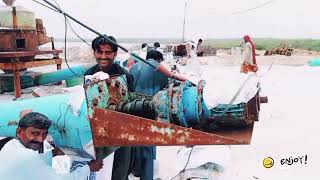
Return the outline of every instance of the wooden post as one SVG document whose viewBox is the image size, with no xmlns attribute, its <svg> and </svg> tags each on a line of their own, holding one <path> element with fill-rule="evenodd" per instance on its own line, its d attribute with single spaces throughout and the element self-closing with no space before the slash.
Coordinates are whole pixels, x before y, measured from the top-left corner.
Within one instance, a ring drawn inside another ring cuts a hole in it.
<svg viewBox="0 0 320 180">
<path fill-rule="evenodd" d="M 62 64 L 57 63 L 57 69 L 58 71 L 61 70 L 62 66 Z M 62 85 L 62 81 L 58 81 L 60 82 L 57 82 L 57 85 Z"/>
<path fill-rule="evenodd" d="M 17 20 L 16 7 L 13 7 L 12 13 L 13 17 L 13 28 L 16 29 L 17 29 L 18 25 Z"/>
<path fill-rule="evenodd" d="M 14 76 L 14 81 L 15 97 L 16 99 L 21 97 L 21 89 L 20 78 L 20 74 L 19 70 L 13 70 Z"/>
</svg>

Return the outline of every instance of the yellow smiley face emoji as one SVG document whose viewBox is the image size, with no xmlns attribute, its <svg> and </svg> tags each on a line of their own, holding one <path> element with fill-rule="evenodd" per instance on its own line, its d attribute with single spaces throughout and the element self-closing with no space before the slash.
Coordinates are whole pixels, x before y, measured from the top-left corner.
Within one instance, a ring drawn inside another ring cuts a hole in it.
<svg viewBox="0 0 320 180">
<path fill-rule="evenodd" d="M 274 165 L 274 161 L 273 158 L 269 157 L 268 157 L 264 159 L 263 162 L 263 166 L 266 168 L 270 168 Z"/>
</svg>

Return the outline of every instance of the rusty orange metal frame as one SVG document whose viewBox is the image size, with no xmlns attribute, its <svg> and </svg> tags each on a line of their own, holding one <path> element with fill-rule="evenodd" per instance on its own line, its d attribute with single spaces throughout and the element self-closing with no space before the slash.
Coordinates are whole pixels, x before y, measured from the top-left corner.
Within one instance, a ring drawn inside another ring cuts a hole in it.
<svg viewBox="0 0 320 180">
<path fill-rule="evenodd" d="M 250 144 L 253 129 L 253 125 L 238 129 L 218 131 L 215 133 L 208 133 L 189 128 L 182 127 L 167 123 L 160 122 L 144 118 L 122 113 L 115 111 L 94 107 L 94 114 L 90 120 L 93 136 L 93 142 L 95 147 L 116 146 L 126 146 L 149 145 L 163 146 L 176 145 L 227 145 Z"/>
<path fill-rule="evenodd" d="M 39 50 L 35 51 L 22 51 L 6 52 L 0 52 L 0 58 L 5 58 L 16 57 L 14 58 L 21 57 L 32 56 L 48 54 L 52 54 L 56 55 L 63 52 L 62 50 L 44 50 L 46 51 L 42 50 Z"/>
<path fill-rule="evenodd" d="M 21 93 L 20 74 L 20 70 L 23 69 L 34 67 L 37 67 L 46 65 L 57 64 L 57 70 L 60 70 L 61 68 L 62 60 L 61 58 L 58 58 L 54 59 L 37 59 L 36 61 L 26 62 L 8 63 L 0 63 L 0 69 L 7 70 L 12 70 L 14 75 L 14 84 L 15 94 L 15 98 L 17 98 L 21 97 Z M 59 50 L 58 52 L 60 52 Z M 17 53 L 16 51 L 15 53 Z"/>
</svg>

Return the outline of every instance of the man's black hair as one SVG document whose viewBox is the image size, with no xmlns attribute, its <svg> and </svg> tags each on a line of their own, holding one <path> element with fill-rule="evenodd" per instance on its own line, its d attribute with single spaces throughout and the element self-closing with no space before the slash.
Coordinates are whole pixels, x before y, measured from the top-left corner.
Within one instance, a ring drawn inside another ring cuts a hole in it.
<svg viewBox="0 0 320 180">
<path fill-rule="evenodd" d="M 199 38 L 198 43 L 203 41 L 201 40 L 203 39 L 200 39 Z"/>
<path fill-rule="evenodd" d="M 148 44 L 147 43 L 143 43 L 141 46 L 142 49 L 146 47 Z"/>
<path fill-rule="evenodd" d="M 151 50 L 147 52 L 146 58 L 147 60 L 149 59 L 153 59 L 160 63 L 163 59 L 163 57 L 162 53 L 156 50 Z"/>
<path fill-rule="evenodd" d="M 119 51 L 118 50 L 118 46 L 114 44 L 102 36 L 99 36 L 95 38 L 92 42 L 92 47 L 93 51 L 96 51 L 98 48 L 98 50 L 100 49 L 100 45 L 110 45 L 112 47 L 112 51 L 115 52 Z M 112 36 L 106 36 L 110 39 L 115 42 L 117 42 L 115 38 Z"/>
<path fill-rule="evenodd" d="M 160 47 L 160 43 L 159 42 L 155 42 L 154 45 L 155 49 L 156 48 Z"/>
<path fill-rule="evenodd" d="M 52 123 L 50 119 L 46 116 L 37 112 L 30 112 L 22 117 L 19 122 L 18 127 L 25 129 L 29 127 L 33 127 L 41 129 L 49 129 Z"/>
</svg>

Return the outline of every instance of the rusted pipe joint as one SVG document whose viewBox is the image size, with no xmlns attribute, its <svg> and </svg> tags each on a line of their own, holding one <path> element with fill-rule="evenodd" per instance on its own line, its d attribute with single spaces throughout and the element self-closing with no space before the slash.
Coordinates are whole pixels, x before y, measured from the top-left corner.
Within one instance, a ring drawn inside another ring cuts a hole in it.
<svg viewBox="0 0 320 180">
<path fill-rule="evenodd" d="M 264 97 L 260 97 L 260 103 L 268 103 L 268 97 L 266 96 L 262 96 Z"/>
</svg>

